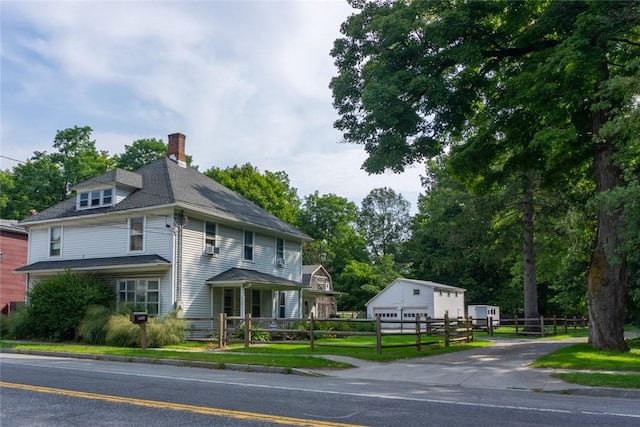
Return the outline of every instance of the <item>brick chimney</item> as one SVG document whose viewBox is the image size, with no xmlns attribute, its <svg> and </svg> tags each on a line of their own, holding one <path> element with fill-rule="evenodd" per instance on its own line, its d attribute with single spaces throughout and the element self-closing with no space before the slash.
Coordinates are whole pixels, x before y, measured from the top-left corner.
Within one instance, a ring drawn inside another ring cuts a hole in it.
<svg viewBox="0 0 640 427">
<path fill-rule="evenodd" d="M 185 144 L 186 136 L 180 133 L 176 133 L 168 135 L 168 150 L 167 157 L 172 160 L 178 163 L 181 167 L 186 167 L 186 163 Z"/>
</svg>

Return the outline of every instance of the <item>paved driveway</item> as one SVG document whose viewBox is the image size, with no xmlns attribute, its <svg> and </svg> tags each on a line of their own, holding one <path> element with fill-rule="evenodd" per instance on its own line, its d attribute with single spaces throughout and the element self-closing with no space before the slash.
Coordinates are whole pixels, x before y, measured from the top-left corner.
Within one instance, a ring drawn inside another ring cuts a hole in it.
<svg viewBox="0 0 640 427">
<path fill-rule="evenodd" d="M 552 370 L 531 368 L 526 366 L 543 355 L 577 342 L 586 342 L 586 338 L 558 340 L 522 339 L 507 339 L 493 338 L 494 344 L 490 346 L 480 347 L 468 350 L 421 358 L 383 363 L 369 362 L 348 358 L 338 357 L 334 359 L 347 361 L 358 367 L 353 369 L 314 371 L 323 375 L 343 378 L 415 382 L 430 385 L 460 386 L 499 389 L 544 390 L 559 390 L 569 388 L 567 384 L 551 377 Z M 580 387 L 573 385 L 569 387 L 573 389 Z"/>
</svg>

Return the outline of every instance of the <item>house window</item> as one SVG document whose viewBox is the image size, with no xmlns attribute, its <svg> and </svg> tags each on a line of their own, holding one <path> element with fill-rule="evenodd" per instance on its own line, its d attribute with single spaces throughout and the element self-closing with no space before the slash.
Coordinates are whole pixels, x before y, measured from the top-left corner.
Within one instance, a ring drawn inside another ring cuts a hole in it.
<svg viewBox="0 0 640 427">
<path fill-rule="evenodd" d="M 160 281 L 156 279 L 126 279 L 118 281 L 119 306 L 130 306 L 133 310 L 138 310 L 142 309 L 151 315 L 159 315 L 159 285 Z"/>
<path fill-rule="evenodd" d="M 111 206 L 113 203 L 113 188 L 108 188 L 106 189 L 102 189 L 94 190 L 87 192 L 82 192 L 78 194 L 78 209 L 94 208 L 106 206 Z"/>
<path fill-rule="evenodd" d="M 279 313 L 278 317 L 281 318 L 285 318 L 286 316 L 286 306 L 285 302 L 286 300 L 285 296 L 286 297 L 284 292 L 280 291 L 279 294 L 279 309 L 278 313 Z"/>
<path fill-rule="evenodd" d="M 208 253 L 213 254 L 216 247 L 217 224 L 209 222 L 205 222 L 205 252 Z"/>
<path fill-rule="evenodd" d="M 284 266 L 285 261 L 284 250 L 284 239 L 278 238 L 276 238 L 276 265 L 280 266 Z"/>
<path fill-rule="evenodd" d="M 91 191 L 91 207 L 100 206 L 101 194 L 101 190 Z"/>
<path fill-rule="evenodd" d="M 54 227 L 51 227 L 50 230 L 49 256 L 54 257 L 59 257 L 61 254 L 62 227 L 58 226 Z"/>
<path fill-rule="evenodd" d="M 420 295 L 420 289 L 413 289 L 413 295 Z"/>
<path fill-rule="evenodd" d="M 235 294 L 233 289 L 224 289 L 223 308 L 224 313 L 228 316 L 233 316 L 234 314 L 234 296 Z"/>
<path fill-rule="evenodd" d="M 254 233 L 250 231 L 245 231 L 244 234 L 244 252 L 243 254 L 244 260 L 253 260 L 254 244 Z"/>
<path fill-rule="evenodd" d="M 103 192 L 102 202 L 103 206 L 111 205 L 112 204 L 112 200 L 113 190 L 111 189 L 104 189 Z"/>
<path fill-rule="evenodd" d="M 252 290 L 251 294 L 252 302 L 251 311 L 252 317 L 261 317 L 261 294 L 260 290 Z"/>
<path fill-rule="evenodd" d="M 144 217 L 134 217 L 129 219 L 129 230 L 130 239 L 129 251 L 143 251 L 144 235 Z"/>
</svg>

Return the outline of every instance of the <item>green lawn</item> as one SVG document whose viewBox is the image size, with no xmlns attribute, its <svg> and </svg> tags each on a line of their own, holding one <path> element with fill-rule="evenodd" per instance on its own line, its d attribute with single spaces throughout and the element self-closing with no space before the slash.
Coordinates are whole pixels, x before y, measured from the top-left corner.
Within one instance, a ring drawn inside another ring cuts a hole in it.
<svg viewBox="0 0 640 427">
<path fill-rule="evenodd" d="M 563 348 L 542 357 L 532 365 L 537 368 L 547 368 L 589 371 L 610 371 L 608 372 L 582 372 L 558 373 L 552 375 L 567 382 L 596 387 L 635 388 L 640 389 L 640 339 L 636 338 L 627 341 L 632 350 L 626 353 L 622 353 L 597 350 L 586 344 L 577 344 Z M 627 373 L 617 373 L 615 372 L 627 371 Z"/>
<path fill-rule="evenodd" d="M 184 344 L 157 349 L 149 349 L 144 352 L 140 349 L 89 345 L 41 343 L 0 343 L 4 347 L 12 347 L 17 351 L 47 351 L 93 355 L 97 358 L 101 355 L 119 356 L 130 358 L 137 357 L 210 362 L 221 366 L 227 363 L 309 369 L 338 368 L 353 367 L 349 364 L 338 362 L 322 357 L 324 355 L 343 355 L 361 359 L 381 362 L 400 359 L 412 358 L 463 350 L 477 346 L 490 345 L 485 341 L 478 341 L 468 344 L 453 344 L 449 347 L 445 347 L 440 344 L 423 345 L 421 351 L 417 351 L 415 344 L 415 337 L 408 335 L 403 336 L 387 336 L 383 338 L 384 345 L 413 345 L 404 347 L 383 348 L 381 356 L 376 354 L 375 337 L 361 336 L 354 336 L 347 338 L 329 338 L 316 341 L 315 352 L 310 352 L 309 342 L 298 342 L 294 341 L 284 344 L 264 343 L 245 348 L 242 344 L 234 343 L 224 350 L 216 350 L 211 344 L 190 342 Z M 368 348 L 346 347 L 347 343 L 352 345 L 369 346 Z"/>
</svg>

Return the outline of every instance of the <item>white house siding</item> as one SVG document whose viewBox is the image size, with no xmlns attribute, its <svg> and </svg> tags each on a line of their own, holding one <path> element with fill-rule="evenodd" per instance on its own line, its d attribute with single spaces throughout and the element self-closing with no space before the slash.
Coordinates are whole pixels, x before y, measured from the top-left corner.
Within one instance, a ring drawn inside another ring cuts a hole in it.
<svg viewBox="0 0 640 427">
<path fill-rule="evenodd" d="M 121 188 L 116 188 L 115 194 L 115 198 L 116 204 L 120 202 L 126 198 L 131 192 L 127 190 L 125 190 Z"/>
<path fill-rule="evenodd" d="M 48 254 L 49 244 L 48 245 L 49 237 L 49 227 L 31 227 L 29 233 L 29 238 L 28 265 L 35 262 L 47 260 L 49 258 Z"/>
<path fill-rule="evenodd" d="M 124 217 L 98 224 L 78 221 L 61 223 L 62 228 L 61 257 L 49 257 L 49 226 L 34 227 L 31 232 L 31 240 L 29 258 L 28 263 L 50 260 L 60 260 L 83 259 L 124 256 L 135 254 L 159 254 L 170 261 L 172 253 L 172 232 L 165 227 L 164 217 L 155 216 L 146 216 L 144 235 L 144 251 L 132 253 L 128 252 L 129 238 L 128 218 Z"/>
<path fill-rule="evenodd" d="M 441 292 L 436 290 L 434 295 L 435 311 L 434 318 L 444 318 L 445 313 L 448 313 L 450 318 L 464 317 L 464 292 L 449 290 L 451 291 L 444 290 Z"/>
<path fill-rule="evenodd" d="M 248 261 L 243 259 L 244 237 L 244 229 L 232 227 L 218 223 L 216 244 L 219 248 L 219 253 L 214 255 L 204 254 L 204 219 L 191 217 L 182 232 L 183 249 L 182 254 L 182 285 L 181 300 L 182 314 L 186 317 L 219 317 L 222 300 L 222 292 L 211 294 L 211 286 L 204 283 L 210 278 L 234 267 L 257 270 L 299 282 L 301 278 L 301 243 L 285 241 L 285 250 L 286 264 L 284 268 L 275 266 L 275 236 L 256 232 L 254 240 L 254 260 Z M 298 292 L 291 292 L 292 295 L 287 295 L 287 317 L 298 316 Z M 214 306 L 211 307 L 212 297 Z"/>
</svg>

